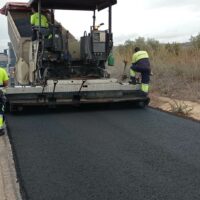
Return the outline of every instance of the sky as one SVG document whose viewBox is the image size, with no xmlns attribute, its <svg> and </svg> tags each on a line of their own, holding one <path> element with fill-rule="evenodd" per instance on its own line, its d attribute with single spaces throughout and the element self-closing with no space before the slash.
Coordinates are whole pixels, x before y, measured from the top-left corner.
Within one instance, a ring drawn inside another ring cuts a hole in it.
<svg viewBox="0 0 200 200">
<path fill-rule="evenodd" d="M 185 42 L 189 41 L 190 37 L 200 33 L 200 0 L 118 0 L 117 4 L 113 6 L 113 26 L 114 44 L 123 44 L 127 40 L 134 40 L 139 37 L 152 38 L 166 43 L 171 42 Z M 55 12 L 55 18 L 78 39 L 83 35 L 84 31 L 89 32 L 92 21 L 93 12 L 79 11 L 80 12 L 72 11 L 64 11 L 60 10 Z M 0 34 L 0 50 L 7 47 L 7 42 L 10 40 L 7 32 L 7 21 L 5 16 L 0 15 L 0 25 L 1 29 Z M 97 24 L 104 23 L 106 24 L 100 28 L 107 29 L 107 20 L 108 12 L 107 9 L 97 13 Z M 0 0 L 0 7 L 3 7 L 5 3 L 10 1 L 21 2 L 28 2 L 28 0 Z"/>
</svg>

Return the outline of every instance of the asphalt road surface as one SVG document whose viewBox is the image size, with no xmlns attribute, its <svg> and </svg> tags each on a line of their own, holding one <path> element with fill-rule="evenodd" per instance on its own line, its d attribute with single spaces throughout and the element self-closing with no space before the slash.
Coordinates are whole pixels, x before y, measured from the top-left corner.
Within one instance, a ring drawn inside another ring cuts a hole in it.
<svg viewBox="0 0 200 200">
<path fill-rule="evenodd" d="M 17 171 L 22 190 L 23 198 L 33 200 L 200 200 L 200 123 L 184 119 L 177 117 L 151 109 L 90 110 L 60 111 L 48 113 L 41 110 L 31 114 L 11 115 L 7 115 L 10 137 L 17 167 Z"/>
</svg>

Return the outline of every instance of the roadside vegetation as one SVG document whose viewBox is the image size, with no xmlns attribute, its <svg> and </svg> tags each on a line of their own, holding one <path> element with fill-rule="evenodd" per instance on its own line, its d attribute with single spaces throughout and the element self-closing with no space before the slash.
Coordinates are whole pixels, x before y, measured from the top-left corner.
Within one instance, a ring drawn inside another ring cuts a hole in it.
<svg viewBox="0 0 200 200">
<path fill-rule="evenodd" d="M 133 41 L 131 40 L 126 41 L 123 45 L 116 46 L 113 53 L 115 57 L 115 62 L 117 67 L 113 68 L 113 73 L 115 77 L 120 78 L 123 73 L 124 69 L 124 59 L 128 62 L 125 72 L 129 77 L 129 67 L 131 64 L 131 58 L 133 53 L 133 49 L 137 46 L 144 50 L 147 50 L 149 54 L 152 68 L 153 75 L 151 78 L 151 93 L 155 93 L 164 96 L 183 100 L 187 100 L 200 101 L 200 35 L 190 37 L 190 42 L 182 44 L 180 43 L 174 43 L 162 44 L 158 41 L 154 39 L 147 39 L 140 37 Z"/>
</svg>

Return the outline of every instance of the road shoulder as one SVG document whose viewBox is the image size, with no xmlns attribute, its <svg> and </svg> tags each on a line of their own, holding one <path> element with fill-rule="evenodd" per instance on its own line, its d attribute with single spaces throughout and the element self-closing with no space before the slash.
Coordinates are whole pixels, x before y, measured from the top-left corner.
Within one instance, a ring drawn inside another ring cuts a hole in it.
<svg viewBox="0 0 200 200">
<path fill-rule="evenodd" d="M 21 200 L 20 190 L 19 185 L 17 181 L 16 175 L 15 166 L 14 162 L 11 148 L 9 140 L 7 134 L 4 134 L 6 135 L 0 137 L 0 194 L 1 200 Z"/>
<path fill-rule="evenodd" d="M 193 119 L 199 121 L 200 121 L 200 102 L 196 102 L 174 99 L 153 94 L 150 94 L 150 100 L 151 98 L 150 105 L 151 107 L 155 108 L 181 116 Z M 183 112 L 184 113 L 179 112 L 181 113 L 178 112 L 179 110 Z"/>
</svg>

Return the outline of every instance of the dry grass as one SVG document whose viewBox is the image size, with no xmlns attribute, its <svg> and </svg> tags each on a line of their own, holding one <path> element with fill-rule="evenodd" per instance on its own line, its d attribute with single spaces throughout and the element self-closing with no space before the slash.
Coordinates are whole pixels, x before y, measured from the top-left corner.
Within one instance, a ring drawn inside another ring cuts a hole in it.
<svg viewBox="0 0 200 200">
<path fill-rule="evenodd" d="M 196 50 L 190 47 L 184 48 L 179 48 L 178 53 L 170 52 L 163 46 L 160 45 L 158 50 L 155 51 L 149 48 L 146 50 L 149 52 L 152 69 L 154 75 L 151 78 L 151 92 L 158 93 L 161 95 L 174 98 L 186 100 L 194 100 L 192 101 L 200 100 L 200 50 Z M 123 60 L 127 60 L 128 64 L 126 69 L 126 73 L 129 74 L 129 68 L 131 64 L 131 59 L 133 51 L 133 47 L 127 46 L 120 47 L 116 48 L 114 52 L 115 56 L 115 66 L 112 71 L 114 77 L 120 77 L 123 73 L 124 67 Z"/>
<path fill-rule="evenodd" d="M 193 107 L 187 104 L 183 101 L 181 101 L 173 100 L 173 103 L 169 103 L 171 108 L 170 111 L 177 114 L 182 115 L 186 115 L 186 116 L 190 115 L 191 111 L 192 113 Z"/>
<path fill-rule="evenodd" d="M 152 69 L 154 73 L 154 76 L 152 80 L 152 91 L 157 91 L 163 95 L 177 98 L 193 100 L 200 100 L 200 90 L 199 92 L 200 84 L 200 51 L 187 49 L 184 49 L 179 52 L 179 55 L 175 55 L 164 51 L 159 52 L 157 56 L 152 58 L 151 62 L 152 64 Z"/>
</svg>

